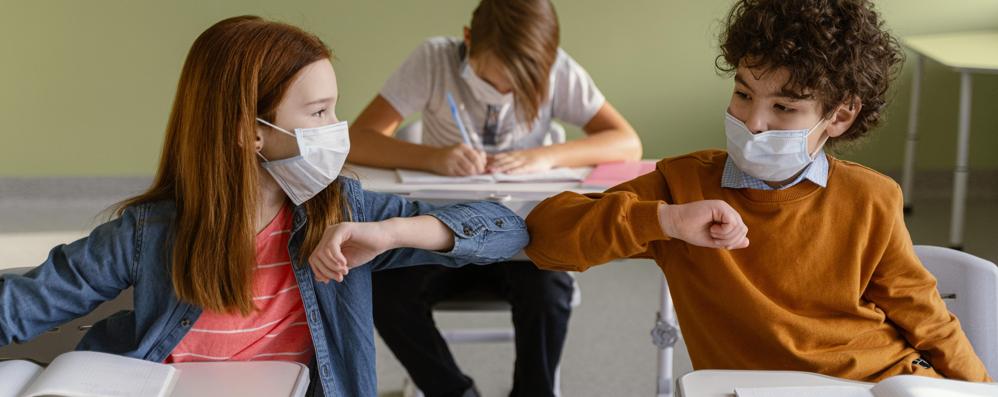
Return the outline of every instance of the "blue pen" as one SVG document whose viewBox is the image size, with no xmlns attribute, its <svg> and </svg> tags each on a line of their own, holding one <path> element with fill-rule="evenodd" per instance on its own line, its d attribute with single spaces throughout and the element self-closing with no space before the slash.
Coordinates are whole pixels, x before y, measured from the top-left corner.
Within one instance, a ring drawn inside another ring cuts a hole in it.
<svg viewBox="0 0 998 397">
<path fill-rule="evenodd" d="M 469 146 L 473 147 L 470 137 L 460 117 L 459 118 L 458 108 L 450 92 L 446 92 L 446 96 L 451 112 L 453 118 L 461 134 L 465 144 Z"/>
</svg>

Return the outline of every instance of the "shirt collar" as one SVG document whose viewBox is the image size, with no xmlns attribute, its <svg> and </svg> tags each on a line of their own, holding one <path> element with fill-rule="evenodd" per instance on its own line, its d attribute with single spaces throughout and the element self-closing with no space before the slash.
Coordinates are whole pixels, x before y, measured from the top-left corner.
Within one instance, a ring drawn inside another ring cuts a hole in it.
<svg viewBox="0 0 998 397">
<path fill-rule="evenodd" d="M 791 182 L 779 188 L 775 188 L 769 185 L 765 181 L 747 174 L 738 168 L 730 156 L 727 157 L 722 176 L 722 187 L 735 189 L 780 190 L 792 187 L 807 179 L 817 185 L 823 188 L 827 186 L 829 163 L 826 155 L 822 149 L 818 154 L 814 160 Z"/>
</svg>

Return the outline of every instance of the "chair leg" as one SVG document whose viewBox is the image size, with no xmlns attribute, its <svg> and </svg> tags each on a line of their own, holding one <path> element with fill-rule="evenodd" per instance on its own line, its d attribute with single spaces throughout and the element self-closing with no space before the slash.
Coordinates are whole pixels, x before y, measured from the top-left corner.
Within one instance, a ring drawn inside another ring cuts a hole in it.
<svg viewBox="0 0 998 397">
<path fill-rule="evenodd" d="M 402 393 L 403 397 L 425 397 L 421 390 L 419 389 L 408 375 L 406 375 L 403 380 Z"/>
<path fill-rule="evenodd" d="M 561 373 L 560 368 L 561 370 L 560 363 L 559 363 L 558 367 L 557 367 L 555 372 L 554 387 L 554 395 L 557 397 L 561 397 Z"/>
</svg>

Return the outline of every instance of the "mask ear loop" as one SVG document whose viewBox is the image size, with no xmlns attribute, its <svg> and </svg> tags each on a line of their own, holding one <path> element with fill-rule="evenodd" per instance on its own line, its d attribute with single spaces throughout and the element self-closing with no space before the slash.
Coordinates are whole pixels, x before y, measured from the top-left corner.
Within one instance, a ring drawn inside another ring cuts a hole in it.
<svg viewBox="0 0 998 397">
<path fill-rule="evenodd" d="M 256 121 L 260 123 L 270 127 L 278 131 L 286 134 L 296 138 L 297 140 L 297 136 L 295 134 L 291 133 L 284 129 L 264 120 L 260 118 L 256 118 Z M 260 157 L 266 162 L 270 162 L 271 161 L 262 155 L 262 148 L 261 151 L 257 151 L 256 154 Z"/>
<path fill-rule="evenodd" d="M 298 138 L 295 134 L 288 131 L 271 123 L 259 118 L 255 118 L 257 119 L 255 120 L 276 130 L 286 134 L 293 137 Z"/>
<path fill-rule="evenodd" d="M 818 153 L 822 150 L 829 137 L 823 129 L 822 133 L 823 137 L 821 138 L 816 150 L 812 153 L 809 153 L 809 156 L 812 161 L 816 158 Z M 812 128 L 817 128 L 824 120 L 819 120 L 818 124 L 817 124 Z"/>
</svg>

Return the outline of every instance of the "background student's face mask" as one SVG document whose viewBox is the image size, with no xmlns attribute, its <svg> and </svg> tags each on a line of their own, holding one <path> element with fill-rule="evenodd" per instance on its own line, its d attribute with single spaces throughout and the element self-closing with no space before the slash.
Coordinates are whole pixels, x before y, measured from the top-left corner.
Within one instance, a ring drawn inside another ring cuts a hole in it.
<svg viewBox="0 0 998 397">
<path fill-rule="evenodd" d="M 787 180 L 803 169 L 812 162 L 827 140 L 827 136 L 822 139 L 814 153 L 808 152 L 808 137 L 824 120 L 820 120 L 813 128 L 798 130 L 772 130 L 753 134 L 745 124 L 729 113 L 725 111 L 725 130 L 729 155 L 740 170 L 763 181 L 776 182 Z"/>
<path fill-rule="evenodd" d="M 514 101 L 512 93 L 502 94 L 490 84 L 476 74 L 471 66 L 470 62 L 465 62 L 462 71 L 462 78 L 468 85 L 471 90 L 474 97 L 486 105 L 503 106 L 511 104 Z"/>
<path fill-rule="evenodd" d="M 285 159 L 269 161 L 258 151 L 258 155 L 265 160 L 262 165 L 273 177 L 296 206 L 302 204 L 323 190 L 337 178 L 346 160 L 350 147 L 347 122 L 343 121 L 325 126 L 310 128 L 298 128 L 292 133 L 257 117 L 259 122 L 296 138 L 299 149 L 299 155 Z"/>
</svg>

